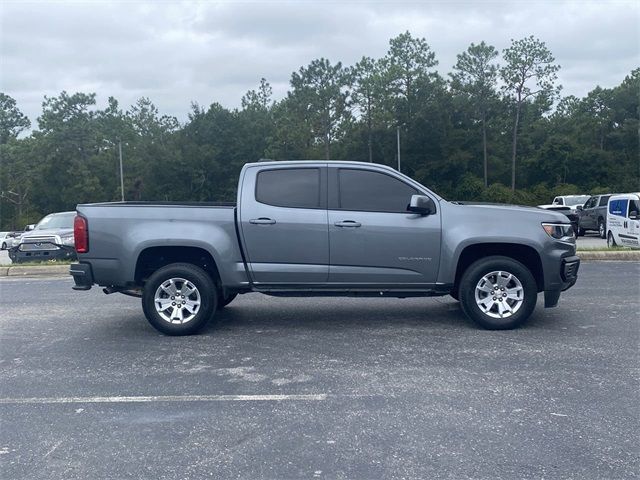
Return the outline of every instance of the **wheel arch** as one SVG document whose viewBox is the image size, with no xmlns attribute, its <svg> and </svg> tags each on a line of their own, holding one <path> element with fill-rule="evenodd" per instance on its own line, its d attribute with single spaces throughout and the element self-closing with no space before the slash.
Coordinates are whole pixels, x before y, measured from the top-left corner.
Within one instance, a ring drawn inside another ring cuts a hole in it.
<svg viewBox="0 0 640 480">
<path fill-rule="evenodd" d="M 457 261 L 453 287 L 452 290 L 457 293 L 462 275 L 471 264 L 480 259 L 492 256 L 501 256 L 511 258 L 525 265 L 531 272 L 536 282 L 538 292 L 544 291 L 544 272 L 540 255 L 533 247 L 526 245 L 511 243 L 488 242 L 468 245 L 461 251 Z"/>
<path fill-rule="evenodd" d="M 221 280 L 220 273 L 216 262 L 212 254 L 202 247 L 190 246 L 150 246 L 141 250 L 137 257 L 134 278 L 136 284 L 142 285 L 152 273 L 165 266 L 174 263 L 187 263 L 195 265 L 201 268 L 211 277 L 215 284 L 219 284 Z"/>
</svg>

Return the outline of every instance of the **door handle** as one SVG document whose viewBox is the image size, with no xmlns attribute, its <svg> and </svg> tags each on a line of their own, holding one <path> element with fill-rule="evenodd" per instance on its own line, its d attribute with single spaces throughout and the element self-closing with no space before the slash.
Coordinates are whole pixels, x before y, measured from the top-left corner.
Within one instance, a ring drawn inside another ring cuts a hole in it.
<svg viewBox="0 0 640 480">
<path fill-rule="evenodd" d="M 343 221 L 335 222 L 334 225 L 338 227 L 347 227 L 356 228 L 361 226 L 361 223 L 359 222 L 354 221 L 350 220 L 345 220 Z"/>
<path fill-rule="evenodd" d="M 270 218 L 262 217 L 255 219 L 250 219 L 249 222 L 251 224 L 262 224 L 266 225 L 270 224 L 274 224 L 277 222 L 276 221 Z"/>
</svg>

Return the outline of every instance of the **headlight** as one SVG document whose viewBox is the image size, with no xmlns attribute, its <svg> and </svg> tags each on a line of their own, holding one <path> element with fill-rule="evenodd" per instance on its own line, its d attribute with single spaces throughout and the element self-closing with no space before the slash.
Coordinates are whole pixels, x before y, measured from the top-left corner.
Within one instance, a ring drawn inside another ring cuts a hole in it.
<svg viewBox="0 0 640 480">
<path fill-rule="evenodd" d="M 546 233 L 553 238 L 560 240 L 568 240 L 574 238 L 574 233 L 573 228 L 571 224 L 561 224 L 547 223 L 543 223 L 542 225 Z"/>
<path fill-rule="evenodd" d="M 63 245 L 72 246 L 74 246 L 74 235 L 72 234 L 68 234 L 60 237 L 61 241 Z"/>
</svg>

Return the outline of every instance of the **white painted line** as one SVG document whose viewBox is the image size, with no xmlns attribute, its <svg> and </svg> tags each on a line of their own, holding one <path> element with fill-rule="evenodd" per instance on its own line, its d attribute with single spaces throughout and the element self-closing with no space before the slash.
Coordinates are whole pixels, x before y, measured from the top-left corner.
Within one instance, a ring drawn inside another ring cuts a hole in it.
<svg viewBox="0 0 640 480">
<path fill-rule="evenodd" d="M 48 397 L 14 398 L 0 398 L 0 404 L 66 404 L 89 403 L 140 403 L 163 402 L 200 402 L 223 401 L 319 401 L 326 400 L 327 394 L 289 394 L 276 395 L 184 395 L 152 396 L 105 396 L 83 397 Z"/>
</svg>

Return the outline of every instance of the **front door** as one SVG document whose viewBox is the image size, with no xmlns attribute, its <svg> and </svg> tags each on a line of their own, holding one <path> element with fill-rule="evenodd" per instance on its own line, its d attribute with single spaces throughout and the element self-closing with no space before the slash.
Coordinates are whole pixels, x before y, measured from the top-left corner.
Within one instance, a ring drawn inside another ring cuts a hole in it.
<svg viewBox="0 0 640 480">
<path fill-rule="evenodd" d="M 384 287 L 399 288 L 435 283 L 439 265 L 440 243 L 440 213 L 424 216 L 408 212 L 407 207 L 413 194 L 424 194 L 405 181 L 388 173 L 361 168 L 329 167 L 329 194 L 330 202 L 328 214 L 330 249 L 329 283 L 357 285 L 363 287 Z"/>
<path fill-rule="evenodd" d="M 248 169 L 242 182 L 243 187 L 239 209 L 243 243 L 248 265 L 255 284 L 274 284 L 294 286 L 326 282 L 328 278 L 329 260 L 329 246 L 327 226 L 326 193 L 326 168 L 317 167 L 299 167 L 258 166 Z"/>
</svg>

